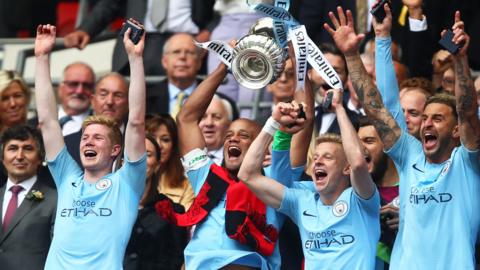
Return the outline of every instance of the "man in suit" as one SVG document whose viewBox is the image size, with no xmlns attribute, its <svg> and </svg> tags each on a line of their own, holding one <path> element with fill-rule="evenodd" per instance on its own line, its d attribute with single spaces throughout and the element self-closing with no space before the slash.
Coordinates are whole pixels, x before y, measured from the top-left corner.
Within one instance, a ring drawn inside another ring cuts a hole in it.
<svg viewBox="0 0 480 270">
<path fill-rule="evenodd" d="M 174 35 L 167 40 L 163 49 L 163 55 L 161 61 L 162 65 L 166 71 L 167 79 L 151 85 L 147 87 L 147 100 L 146 107 L 147 113 L 154 114 L 171 114 L 174 118 L 179 111 L 185 101 L 192 93 L 200 82 L 197 78 L 198 73 L 200 69 L 202 61 L 202 52 L 200 48 L 196 47 L 193 41 L 193 36 L 185 33 L 180 33 Z M 219 97 L 227 101 L 231 105 L 233 119 L 238 118 L 238 111 L 234 102 L 224 94 L 216 93 Z"/>
<path fill-rule="evenodd" d="M 162 49 L 165 42 L 172 34 L 183 32 L 195 35 L 195 39 L 201 42 L 207 41 L 210 35 L 208 30 L 205 29 L 207 25 L 213 18 L 213 10 L 214 0 L 177 0 L 173 1 L 165 0 L 100 0 L 94 7 L 89 15 L 75 31 L 66 36 L 64 41 L 66 47 L 75 47 L 82 49 L 88 44 L 91 39 L 96 36 L 102 31 L 117 17 L 125 15 L 126 18 L 134 18 L 145 25 L 147 33 L 145 48 L 144 61 L 145 73 L 149 75 L 161 75 L 166 74 L 162 66 L 158 64 L 162 54 Z M 120 37 L 116 43 L 112 59 L 112 70 L 125 75 L 129 73 L 127 57 L 123 49 Z M 122 14 L 124 10 L 127 14 Z"/>
<path fill-rule="evenodd" d="M 117 123 L 123 133 L 125 129 L 125 121 L 128 114 L 128 89 L 129 85 L 121 74 L 113 72 L 101 77 L 96 84 L 95 91 L 91 97 L 91 102 L 94 115 L 105 115 L 114 119 Z M 76 132 L 66 136 L 64 138 L 65 143 L 70 154 L 74 159 L 81 166 L 79 146 L 81 138 L 82 131 L 81 129 Z"/>
<path fill-rule="evenodd" d="M 34 128 L 24 125 L 19 125 L 7 129 L 0 141 L 2 149 L 2 162 L 8 173 L 8 181 L 0 190 L 2 229 L 0 233 L 0 264 L 2 270 L 28 270 L 43 269 L 51 241 L 53 225 L 55 217 L 57 200 L 57 193 L 54 187 L 48 183 L 48 177 L 41 176 L 38 172 L 44 159 L 44 152 L 39 132 Z"/>
<path fill-rule="evenodd" d="M 65 136 L 80 131 L 84 119 L 91 114 L 90 108 L 91 104 L 90 100 L 94 90 L 95 82 L 95 74 L 92 68 L 88 64 L 81 62 L 73 62 L 65 67 L 63 71 L 63 78 L 57 89 L 60 103 L 58 107 L 58 116 L 63 136 Z M 29 124 L 36 127 L 38 124 L 38 118 L 29 119 Z"/>
<path fill-rule="evenodd" d="M 315 108 L 315 133 L 319 135 L 326 133 L 332 133 L 339 134 L 340 130 L 336 116 L 334 113 L 328 111 L 324 111 L 321 105 L 326 91 L 330 89 L 330 87 L 314 69 L 309 69 L 308 74 L 314 91 L 317 104 Z M 328 43 L 324 43 L 319 46 L 325 57 L 325 58 L 332 66 L 337 73 L 345 89 L 346 88 L 348 77 L 347 65 L 343 56 L 335 46 Z M 358 129 L 358 115 L 362 110 L 357 108 L 353 104 L 350 96 L 355 93 L 345 90 L 343 101 L 343 105 L 347 113 L 347 115 L 355 128 Z"/>
</svg>

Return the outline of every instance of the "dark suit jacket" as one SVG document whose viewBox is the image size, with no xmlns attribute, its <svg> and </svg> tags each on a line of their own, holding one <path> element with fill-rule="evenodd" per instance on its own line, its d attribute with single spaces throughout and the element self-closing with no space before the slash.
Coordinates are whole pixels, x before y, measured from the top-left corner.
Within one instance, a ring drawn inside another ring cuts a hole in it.
<svg viewBox="0 0 480 270">
<path fill-rule="evenodd" d="M 322 124 L 322 117 L 324 113 L 318 106 L 315 109 L 315 119 L 314 124 L 316 135 L 319 131 Z M 358 130 L 358 120 L 359 116 L 356 112 L 352 111 L 347 108 L 346 104 L 344 104 L 345 109 L 349 118 L 353 125 L 356 130 Z M 340 134 L 340 130 L 337 118 L 335 117 L 334 121 L 332 122 L 330 126 L 327 130 L 328 133 L 331 133 Z"/>
<path fill-rule="evenodd" d="M 45 197 L 41 200 L 30 199 L 25 198 L 15 213 L 6 231 L 0 233 L 0 268 L 3 270 L 38 270 L 43 269 L 50 245 L 51 241 L 56 210 L 57 198 L 57 193 L 51 184 L 45 183 L 46 179 L 39 177 L 35 184 L 33 185 L 32 190 L 37 190 L 42 192 Z M 5 191 L 5 185 L 0 190 L 0 202 L 3 202 Z M 0 208 L 0 213 L 2 212 L 2 208 Z"/>
<path fill-rule="evenodd" d="M 106 28 L 115 18 L 123 16 L 127 18 L 134 18 L 141 22 L 144 21 L 147 8 L 147 0 L 100 0 L 94 7 L 91 13 L 85 19 L 79 29 L 86 31 L 92 37 L 94 37 Z M 191 6 L 192 20 L 200 29 L 204 29 L 209 22 L 213 17 L 213 6 L 216 0 L 191 0 Z M 155 39 L 147 37 L 145 47 L 144 58 L 146 62 L 151 60 L 161 68 L 160 62 L 163 44 L 170 35 L 167 35 L 163 38 Z M 123 71 L 127 65 L 128 59 L 123 46 L 123 41 L 119 38 L 116 43 L 113 56 L 112 70 L 117 71 Z M 147 63 L 144 63 L 147 67 L 145 71 L 148 74 L 158 74 L 149 70 Z M 169 0 L 172 1 L 180 1 L 178 0 Z"/>
<path fill-rule="evenodd" d="M 146 113 L 151 114 L 169 114 L 170 110 L 169 105 L 169 96 L 168 81 L 167 79 L 158 83 L 147 85 L 146 102 Z M 233 120 L 238 119 L 239 115 L 238 109 L 235 102 L 230 98 L 224 94 L 216 92 L 216 94 L 221 98 L 226 100 L 231 105 L 232 109 Z M 201 81 L 197 79 L 197 85 L 201 83 Z"/>
</svg>

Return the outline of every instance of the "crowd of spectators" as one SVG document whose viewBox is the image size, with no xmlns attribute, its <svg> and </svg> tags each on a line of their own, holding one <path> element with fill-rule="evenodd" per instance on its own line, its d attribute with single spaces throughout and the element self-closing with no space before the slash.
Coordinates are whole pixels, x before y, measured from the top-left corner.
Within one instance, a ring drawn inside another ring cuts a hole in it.
<svg viewBox="0 0 480 270">
<path fill-rule="evenodd" d="M 364 11 L 380 1 L 291 1 L 290 11 L 303 24 L 339 77 L 345 89 L 332 89 L 317 71 L 309 67 L 304 89 L 297 88 L 296 62 L 292 50 L 278 79 L 261 90 L 250 90 L 239 84 L 221 61 L 194 44 L 211 40 L 235 41 L 241 39 L 261 15 L 252 11 L 246 1 L 91 0 L 89 14 L 77 28 L 64 36 L 64 46 L 83 49 L 118 17 L 136 18 L 146 31 L 139 44 L 133 44 L 126 35 L 117 39 L 113 53 L 111 73 L 97 74 L 84 61 L 65 65 L 60 83 L 55 89 L 51 84 L 49 59 L 58 30 L 50 23 L 55 16 L 45 17 L 38 28 L 26 24 L 16 25 L 13 16 L 4 11 L 12 2 L 0 0 L 0 37 L 35 35 L 35 94 L 37 114 L 27 118 L 33 97 L 31 90 L 18 72 L 0 69 L 0 195 L 2 228 L 0 234 L 0 269 L 9 269 L 292 269 L 475 269 L 480 200 L 479 132 L 480 128 L 480 77 L 471 76 L 480 65 L 479 1 L 402 0 L 383 7 L 387 16 L 380 22 Z M 445 29 L 452 29 L 459 52 L 453 55 L 437 44 Z M 258 100 L 271 103 L 271 107 L 247 108 L 238 106 Z M 165 75 L 164 81 L 146 84 L 145 75 Z M 322 106 L 329 91 L 334 97 L 330 108 Z"/>
</svg>

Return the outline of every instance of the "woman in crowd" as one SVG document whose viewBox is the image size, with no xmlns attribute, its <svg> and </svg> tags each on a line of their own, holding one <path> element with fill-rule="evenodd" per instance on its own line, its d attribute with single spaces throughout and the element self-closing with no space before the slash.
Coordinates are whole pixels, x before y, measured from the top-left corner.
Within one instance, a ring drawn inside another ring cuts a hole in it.
<svg viewBox="0 0 480 270">
<path fill-rule="evenodd" d="M 30 90 L 21 76 L 17 72 L 5 70 L 0 70 L 0 134 L 2 134 L 4 130 L 17 124 L 26 123 L 27 117 L 28 107 L 30 100 Z"/>
<path fill-rule="evenodd" d="M 177 129 L 174 119 L 169 115 L 152 115 L 147 118 L 146 123 L 146 131 L 154 135 L 161 149 L 160 172 L 160 178 L 158 186 L 157 185 L 158 192 L 164 194 L 173 201 L 182 205 L 187 211 L 194 199 L 194 194 L 191 186 L 184 173 L 183 167 L 181 163 L 178 142 Z"/>
<path fill-rule="evenodd" d="M 188 232 L 186 228 L 178 227 L 168 223 L 156 214 L 154 206 L 157 201 L 165 197 L 158 193 L 156 188 L 160 178 L 158 177 L 161 166 L 161 151 L 155 137 L 151 135 L 147 135 L 145 140 L 147 155 L 147 175 L 145 191 L 140 201 L 139 210 L 136 222 L 132 230 L 132 234 L 125 254 L 124 267 L 125 270 L 180 270 L 183 263 L 183 251 L 187 244 L 188 240 Z M 185 208 L 181 205 L 173 202 L 174 210 L 179 213 L 183 213 Z"/>
</svg>

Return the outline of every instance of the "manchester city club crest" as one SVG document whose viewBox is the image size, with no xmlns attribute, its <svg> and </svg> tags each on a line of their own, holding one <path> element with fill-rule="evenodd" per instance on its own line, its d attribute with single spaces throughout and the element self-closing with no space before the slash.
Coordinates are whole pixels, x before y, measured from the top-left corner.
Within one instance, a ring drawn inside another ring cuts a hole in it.
<svg viewBox="0 0 480 270">
<path fill-rule="evenodd" d="M 346 214 L 348 211 L 348 203 L 342 200 L 340 201 L 338 201 L 334 204 L 332 209 L 333 213 L 336 217 L 340 217 L 346 215 Z"/>
<path fill-rule="evenodd" d="M 447 173 L 450 168 L 451 164 L 451 162 L 449 159 L 444 166 L 443 170 L 442 168 L 441 176 L 443 176 Z"/>
<path fill-rule="evenodd" d="M 104 190 L 108 189 L 111 185 L 112 183 L 110 179 L 101 179 L 96 183 L 95 187 L 96 185 L 97 190 Z"/>
</svg>

